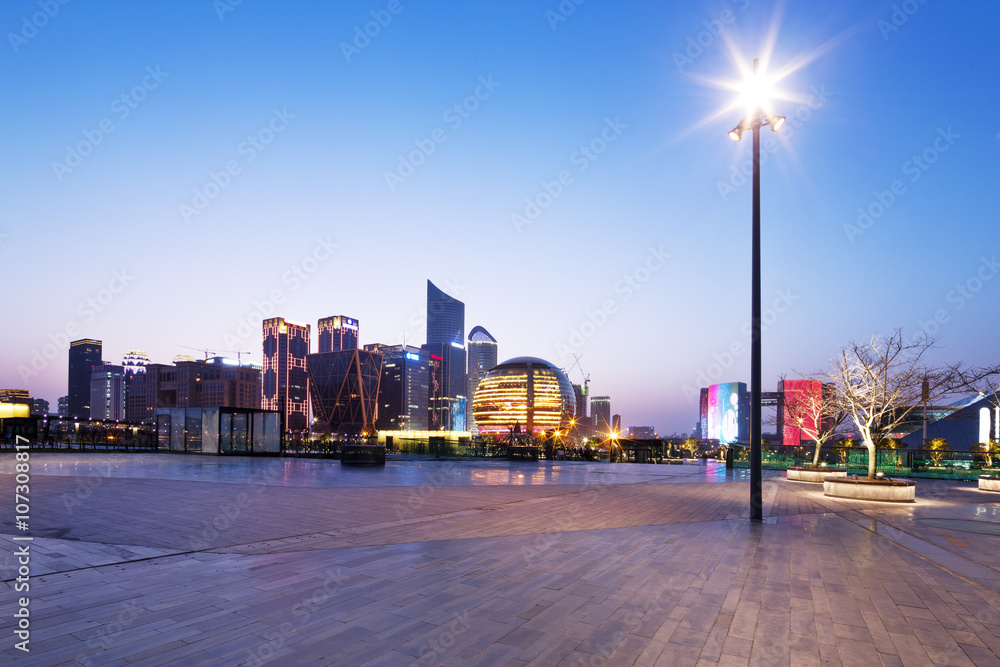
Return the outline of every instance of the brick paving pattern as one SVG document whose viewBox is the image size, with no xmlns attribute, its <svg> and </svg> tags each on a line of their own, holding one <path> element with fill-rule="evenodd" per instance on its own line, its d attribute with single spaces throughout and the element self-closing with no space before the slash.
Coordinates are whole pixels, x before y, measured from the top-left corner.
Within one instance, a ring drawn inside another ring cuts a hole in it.
<svg viewBox="0 0 1000 667">
<path fill-rule="evenodd" d="M 344 469 L 335 461 L 223 458 L 168 455 L 40 454 L 32 454 L 31 653 L 15 650 L 11 613 L 0 616 L 0 661 L 6 664 L 163 665 L 399 665 L 972 665 L 1000 664 L 1000 496 L 978 491 L 973 483 L 922 480 L 915 504 L 898 505 L 827 499 L 818 485 L 788 482 L 777 474 L 765 474 L 763 524 L 748 522 L 746 471 L 727 472 L 715 463 L 688 463 L 682 466 L 579 463 L 393 460 L 383 469 Z M 16 570 L 12 492 L 0 497 L 0 561 L 5 609 L 13 609 Z M 13 489 L 13 460 L 0 458 L 2 488 Z"/>
</svg>

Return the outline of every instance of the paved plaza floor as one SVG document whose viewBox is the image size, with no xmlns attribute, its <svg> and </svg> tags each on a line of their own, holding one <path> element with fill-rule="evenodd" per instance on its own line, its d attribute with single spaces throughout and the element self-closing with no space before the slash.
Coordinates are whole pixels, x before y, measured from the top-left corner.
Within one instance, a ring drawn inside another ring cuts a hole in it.
<svg viewBox="0 0 1000 667">
<path fill-rule="evenodd" d="M 825 498 L 819 485 L 789 482 L 765 470 L 763 523 L 749 522 L 747 472 L 700 461 L 673 465 L 396 459 L 381 468 L 342 468 L 338 461 L 143 454 L 31 454 L 30 530 L 14 530 L 14 456 L 0 455 L 0 576 L 3 582 L 0 664 L 165 665 L 527 665 L 1000 665 L 1000 496 L 977 490 L 973 482 L 920 480 L 916 504 L 885 504 Z M 15 649 L 15 601 L 30 596 L 30 654 Z M 18 535 L 30 535 L 30 593 L 16 592 Z"/>
</svg>

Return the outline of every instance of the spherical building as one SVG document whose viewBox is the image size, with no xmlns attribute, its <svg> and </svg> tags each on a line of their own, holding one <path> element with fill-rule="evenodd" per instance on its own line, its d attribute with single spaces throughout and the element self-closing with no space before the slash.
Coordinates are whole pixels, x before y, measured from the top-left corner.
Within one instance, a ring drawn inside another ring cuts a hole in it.
<svg viewBox="0 0 1000 667">
<path fill-rule="evenodd" d="M 568 429 L 575 414 L 575 392 L 565 373 L 547 361 L 534 357 L 517 357 L 498 364 L 484 376 L 474 394 L 473 412 L 477 429 L 483 434 L 507 434 L 517 425 L 522 432 L 536 435 L 548 429 Z"/>
</svg>

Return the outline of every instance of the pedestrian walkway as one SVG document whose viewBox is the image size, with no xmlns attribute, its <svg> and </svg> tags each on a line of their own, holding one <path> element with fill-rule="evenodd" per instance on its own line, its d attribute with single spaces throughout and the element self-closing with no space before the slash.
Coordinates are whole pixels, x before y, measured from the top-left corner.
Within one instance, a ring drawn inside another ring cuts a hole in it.
<svg viewBox="0 0 1000 667">
<path fill-rule="evenodd" d="M 565 665 L 1000 664 L 1000 496 L 978 491 L 974 483 L 920 480 L 915 504 L 898 505 L 828 499 L 817 485 L 790 482 L 765 470 L 763 524 L 749 522 L 747 472 L 704 462 L 673 465 L 541 462 L 390 460 L 384 469 L 342 468 L 337 461 L 212 457 L 159 454 L 38 454 L 31 455 L 31 653 L 15 650 L 12 614 L 0 616 L 0 662 L 39 665 L 323 665 L 328 664 Z M 0 458 L 3 607 L 11 610 L 17 597 L 13 509 L 14 460 Z"/>
</svg>

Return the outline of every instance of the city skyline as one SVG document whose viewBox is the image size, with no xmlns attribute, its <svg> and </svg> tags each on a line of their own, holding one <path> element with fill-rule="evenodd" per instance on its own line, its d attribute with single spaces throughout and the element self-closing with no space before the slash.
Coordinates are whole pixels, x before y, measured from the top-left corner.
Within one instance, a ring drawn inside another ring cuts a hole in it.
<svg viewBox="0 0 1000 667">
<path fill-rule="evenodd" d="M 363 343 L 425 343 L 424 279 L 466 304 L 466 322 L 487 328 L 503 346 L 502 359 L 534 355 L 567 369 L 574 384 L 590 373 L 592 393 L 611 396 L 624 424 L 653 424 L 661 434 L 693 430 L 700 387 L 749 378 L 749 224 L 748 147 L 725 137 L 741 111 L 719 112 L 734 94 L 709 82 L 736 79 L 757 55 L 774 72 L 800 64 L 779 86 L 794 98 L 774 103 L 789 123 L 763 143 L 763 386 L 816 369 L 845 342 L 898 328 L 942 334 L 939 361 L 995 362 L 992 328 L 1000 299 L 992 201 L 1000 128 L 988 113 L 998 93 L 983 76 L 1000 52 L 989 31 L 1000 9 L 980 3 L 845 3 L 823 8 L 739 1 L 676 7 L 641 2 L 623 6 L 505 3 L 424 5 L 405 1 L 322 4 L 62 5 L 38 27 L 38 2 L 12 2 L 0 7 L 12 99 L 5 179 L 14 195 L 0 228 L 0 257 L 9 272 L 31 285 L 8 295 L 17 323 L 4 331 L 0 383 L 56 403 L 66 392 L 69 341 L 90 337 L 104 341 L 104 358 L 117 363 L 133 348 L 163 363 L 192 346 L 261 364 L 260 321 L 277 316 L 315 324 L 335 312 L 364 320 Z"/>
</svg>

